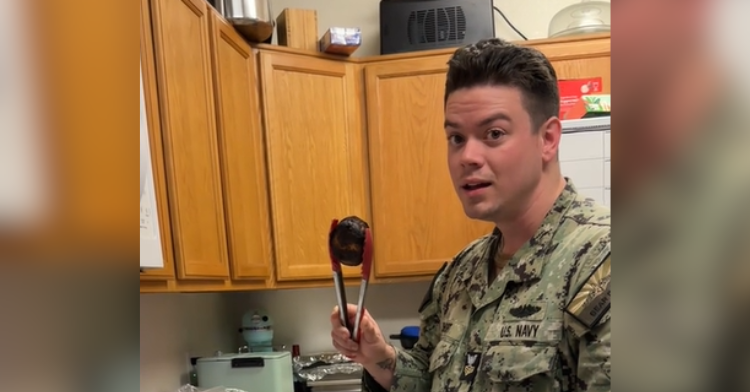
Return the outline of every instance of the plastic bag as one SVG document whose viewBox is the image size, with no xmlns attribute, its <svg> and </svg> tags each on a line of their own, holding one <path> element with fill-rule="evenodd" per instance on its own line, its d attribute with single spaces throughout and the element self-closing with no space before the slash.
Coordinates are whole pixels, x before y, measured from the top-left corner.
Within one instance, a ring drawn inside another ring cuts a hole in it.
<svg viewBox="0 0 750 392">
<path fill-rule="evenodd" d="M 176 392 L 248 392 L 243 390 L 234 388 L 216 387 L 209 389 L 200 389 L 188 384 L 179 388 Z"/>
</svg>

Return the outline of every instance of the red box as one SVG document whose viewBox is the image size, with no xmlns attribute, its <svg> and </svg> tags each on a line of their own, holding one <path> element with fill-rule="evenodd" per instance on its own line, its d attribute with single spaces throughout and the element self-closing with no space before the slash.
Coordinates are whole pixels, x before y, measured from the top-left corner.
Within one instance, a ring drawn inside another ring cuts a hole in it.
<svg viewBox="0 0 750 392">
<path fill-rule="evenodd" d="M 559 80 L 558 85 L 560 96 L 560 109 L 559 118 L 563 119 L 566 112 L 575 106 L 583 95 L 597 94 L 602 92 L 602 77 L 597 77 L 595 78 L 576 79 L 564 80 Z"/>
</svg>

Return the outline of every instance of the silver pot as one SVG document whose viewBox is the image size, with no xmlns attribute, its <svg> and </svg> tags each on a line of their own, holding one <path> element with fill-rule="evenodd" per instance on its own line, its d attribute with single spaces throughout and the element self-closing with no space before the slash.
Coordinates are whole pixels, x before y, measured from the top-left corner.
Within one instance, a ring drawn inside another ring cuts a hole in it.
<svg viewBox="0 0 750 392">
<path fill-rule="evenodd" d="M 275 25 L 270 6 L 270 0 L 215 0 L 217 10 L 229 23 L 233 25 L 238 32 L 251 42 L 266 42 L 270 40 L 273 34 L 273 30 Z"/>
</svg>

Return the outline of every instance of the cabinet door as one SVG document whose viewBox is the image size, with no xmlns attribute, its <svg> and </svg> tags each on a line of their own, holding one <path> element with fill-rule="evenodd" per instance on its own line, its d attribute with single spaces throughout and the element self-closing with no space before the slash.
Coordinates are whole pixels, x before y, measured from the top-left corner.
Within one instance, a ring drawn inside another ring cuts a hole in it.
<svg viewBox="0 0 750 392">
<path fill-rule="evenodd" d="M 141 62 L 143 66 L 142 72 L 143 76 L 145 105 L 147 109 L 149 137 L 151 150 L 155 195 L 159 214 L 158 218 L 164 259 L 164 266 L 158 269 L 148 270 L 141 273 L 141 280 L 158 280 L 173 279 L 175 275 L 174 259 L 172 250 L 171 227 L 169 220 L 169 210 L 163 161 L 164 157 L 162 144 L 158 97 L 156 85 L 156 78 L 150 6 L 148 0 L 140 0 L 140 9 L 141 13 L 140 24 L 141 29 L 140 38 Z"/>
<path fill-rule="evenodd" d="M 611 94 L 611 41 L 608 34 L 578 37 L 564 40 L 547 41 L 534 46 L 547 56 L 555 69 L 559 80 L 597 77 L 602 77 L 602 94 Z"/>
<path fill-rule="evenodd" d="M 393 277 L 431 275 L 473 240 L 492 231 L 493 225 L 467 218 L 450 180 L 447 163 L 447 144 L 443 129 L 443 100 L 448 56 L 441 55 L 416 59 L 398 60 L 365 66 L 366 96 L 368 119 L 369 146 L 374 243 L 375 273 L 377 277 Z"/>
<path fill-rule="evenodd" d="M 258 102 L 255 57 L 250 46 L 215 12 L 211 12 L 212 51 L 216 99 L 218 137 L 220 150 L 231 271 L 233 279 L 264 279 L 270 277 L 272 258 L 269 221 L 264 139 L 261 124 L 261 114 Z"/>
<path fill-rule="evenodd" d="M 208 5 L 204 0 L 152 0 L 153 27 L 155 40 L 162 126 L 168 181 L 171 222 L 177 270 L 179 279 L 225 278 L 229 276 L 225 226 L 217 142 L 214 96 L 210 55 L 210 41 Z"/>
<path fill-rule="evenodd" d="M 290 54 L 260 51 L 260 61 L 270 189 L 276 259 L 276 277 L 278 281 L 294 281 L 331 279 L 331 269 L 327 243 L 331 220 L 353 215 L 368 220 L 369 214 L 366 202 L 366 163 L 363 153 L 364 145 L 360 102 L 357 98 L 359 91 L 354 64 Z M 359 275 L 358 269 L 346 268 L 344 274 L 349 277 Z"/>
</svg>

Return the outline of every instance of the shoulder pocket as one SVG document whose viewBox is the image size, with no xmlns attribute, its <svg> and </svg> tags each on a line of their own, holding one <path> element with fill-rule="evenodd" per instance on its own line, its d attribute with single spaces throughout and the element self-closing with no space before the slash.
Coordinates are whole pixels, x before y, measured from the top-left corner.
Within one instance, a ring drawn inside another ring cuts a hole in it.
<svg viewBox="0 0 750 392">
<path fill-rule="evenodd" d="M 432 373 L 446 366 L 450 363 L 453 356 L 457 347 L 457 343 L 455 342 L 444 339 L 442 339 L 436 346 L 430 358 L 429 368 L 429 372 Z"/>
<path fill-rule="evenodd" d="M 494 383 L 513 385 L 534 378 L 534 385 L 554 382 L 555 374 L 558 364 L 558 353 L 555 345 L 541 344 L 532 347 L 504 345 L 490 347 L 483 362 L 483 370 L 487 373 L 490 380 Z"/>
<path fill-rule="evenodd" d="M 448 366 L 451 362 L 465 333 L 467 326 L 459 323 L 444 322 L 446 323 L 442 326 L 442 331 L 439 342 L 435 347 L 430 358 L 429 369 L 431 373 L 437 370 Z"/>
</svg>

